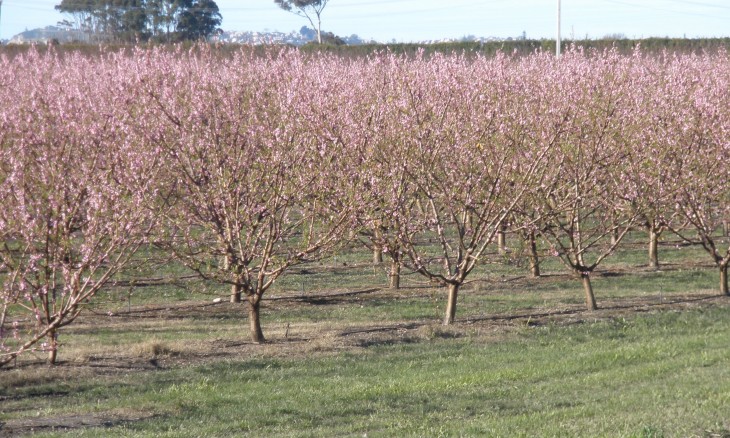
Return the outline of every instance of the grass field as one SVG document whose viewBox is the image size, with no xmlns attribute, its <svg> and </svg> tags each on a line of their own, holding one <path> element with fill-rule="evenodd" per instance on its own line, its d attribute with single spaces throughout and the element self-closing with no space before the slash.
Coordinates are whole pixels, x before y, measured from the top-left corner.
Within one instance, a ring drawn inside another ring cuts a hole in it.
<svg viewBox="0 0 730 438">
<path fill-rule="evenodd" d="M 717 294 L 717 274 L 699 248 L 665 244 L 661 254 L 664 265 L 660 272 L 648 271 L 639 235 L 635 244 L 608 260 L 595 275 L 594 286 L 600 309 L 592 313 L 584 310 L 580 282 L 566 275 L 554 261 L 544 263 L 542 278 L 530 279 L 520 261 L 494 259 L 462 291 L 455 326 L 440 327 L 445 292 L 428 286 L 420 277 L 406 275 L 401 290 L 380 289 L 387 281 L 385 269 L 368 265 L 368 253 L 348 250 L 319 264 L 298 268 L 268 294 L 262 313 L 267 345 L 249 343 L 244 305 L 211 301 L 226 293 L 222 288 L 192 280 L 112 288 L 103 293 L 81 319 L 61 332 L 60 364 L 50 369 L 30 354 L 0 373 L 0 436 L 257 436 L 527 436 L 730 437 L 730 300 Z"/>
</svg>

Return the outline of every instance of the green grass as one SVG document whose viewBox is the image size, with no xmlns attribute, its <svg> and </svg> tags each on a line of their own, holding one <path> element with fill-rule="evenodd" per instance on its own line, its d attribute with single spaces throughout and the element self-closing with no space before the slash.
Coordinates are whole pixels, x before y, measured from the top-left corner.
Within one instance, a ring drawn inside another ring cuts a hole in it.
<svg viewBox="0 0 730 438">
<path fill-rule="evenodd" d="M 56 416 L 81 412 L 142 411 L 154 413 L 155 417 L 104 429 L 105 436 L 375 436 L 708 436 L 710 432 L 730 433 L 730 379 L 726 379 L 730 360 L 730 313 L 725 306 L 680 312 L 671 311 L 631 318 L 568 326 L 550 325 L 521 329 L 498 342 L 466 331 L 457 339 L 435 336 L 412 342 L 390 343 L 334 355 L 293 358 L 258 358 L 129 375 L 120 378 L 81 382 L 68 382 L 37 389 L 46 396 L 3 401 L 8 413 L 0 414 L 0 420 L 27 415 Z M 74 436 L 99 436 L 99 429 L 76 429 L 69 433 Z M 12 397 L 23 393 L 24 389 L 3 387 L 0 394 Z"/>
<path fill-rule="evenodd" d="M 263 330 L 272 344 L 259 347 L 249 344 L 245 304 L 212 304 L 213 298 L 227 296 L 227 287 L 190 279 L 146 286 L 132 284 L 102 290 L 79 320 L 61 330 L 60 368 L 28 363 L 36 357 L 31 353 L 14 368 L 0 370 L 0 424 L 86 416 L 110 419 L 108 428 L 76 425 L 69 431 L 36 429 L 36 436 L 312 436 L 552 436 L 701 437 L 730 436 L 730 348 L 730 303 L 716 297 L 718 274 L 700 247 L 660 246 L 661 271 L 648 271 L 643 233 L 633 233 L 618 253 L 606 259 L 592 279 L 600 311 L 584 312 L 582 286 L 553 258 L 544 259 L 541 278 L 530 278 L 526 261 L 518 257 L 493 254 L 490 261 L 474 272 L 460 292 L 456 326 L 447 329 L 437 325 L 443 315 L 446 292 L 405 271 L 400 291 L 387 290 L 387 264 L 373 268 L 369 251 L 353 246 L 323 261 L 295 267 L 268 291 L 262 307 Z M 189 273 L 173 265 L 137 273 L 148 278 L 172 278 Z"/>
</svg>

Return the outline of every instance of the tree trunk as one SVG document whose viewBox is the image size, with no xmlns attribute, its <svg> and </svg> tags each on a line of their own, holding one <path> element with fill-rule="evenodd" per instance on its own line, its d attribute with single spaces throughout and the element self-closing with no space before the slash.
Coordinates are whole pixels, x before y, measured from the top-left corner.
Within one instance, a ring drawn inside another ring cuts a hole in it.
<svg viewBox="0 0 730 438">
<path fill-rule="evenodd" d="M 251 337 L 252 341 L 257 344 L 264 343 L 265 339 L 261 328 L 260 315 L 260 298 L 254 295 L 249 298 L 249 321 Z"/>
<path fill-rule="evenodd" d="M 382 264 L 383 262 L 382 249 L 377 246 L 375 246 L 373 250 L 373 264 L 376 265 Z"/>
<path fill-rule="evenodd" d="M 443 325 L 449 325 L 453 323 L 455 319 L 458 292 L 459 288 L 459 284 L 448 284 L 448 297 L 446 313 L 444 318 Z"/>
<path fill-rule="evenodd" d="M 730 236 L 730 221 L 725 220 L 724 222 L 723 220 L 723 236 L 726 237 Z"/>
<path fill-rule="evenodd" d="M 581 273 L 581 278 L 584 289 L 585 295 L 586 306 L 588 310 L 596 310 L 597 306 L 595 298 L 593 291 L 589 273 Z"/>
<path fill-rule="evenodd" d="M 231 286 L 231 290 L 230 301 L 232 303 L 240 303 L 242 298 L 242 289 L 240 285 L 235 284 Z"/>
<path fill-rule="evenodd" d="M 503 222 L 499 226 L 500 228 L 497 234 L 497 238 L 498 250 L 500 255 L 504 255 L 506 252 L 506 226 Z"/>
<path fill-rule="evenodd" d="M 47 361 L 49 365 L 55 365 L 57 360 L 58 343 L 57 340 L 57 332 L 54 328 L 53 330 L 49 331 L 47 335 L 48 343 L 48 347 L 49 349 L 48 354 Z"/>
<path fill-rule="evenodd" d="M 530 260 L 530 264 L 532 277 L 536 278 L 541 276 L 539 264 L 539 256 L 537 251 L 537 247 L 535 231 L 530 232 L 528 240 L 529 240 Z"/>
<path fill-rule="evenodd" d="M 378 242 L 383 242 L 382 235 L 380 229 L 380 225 L 378 222 L 373 228 L 373 238 L 370 240 L 373 244 L 373 264 L 376 265 L 382 264 L 383 260 L 383 248 Z"/>
<path fill-rule="evenodd" d="M 651 226 L 649 229 L 649 266 L 655 270 L 659 268 L 658 249 L 658 240 L 660 233 L 656 232 Z"/>
<path fill-rule="evenodd" d="M 317 34 L 318 44 L 322 45 L 321 30 L 321 20 L 318 12 L 317 15 L 317 20 L 318 18 L 317 25 Z"/>
<path fill-rule="evenodd" d="M 241 287 L 237 284 L 231 285 L 230 303 L 240 303 L 242 296 L 241 291 Z M 230 255 L 226 255 L 223 259 L 223 267 L 226 272 L 231 272 L 231 264 Z M 234 279 L 238 284 L 240 279 L 236 274 L 234 270 Z"/>
<path fill-rule="evenodd" d="M 730 296 L 730 292 L 728 288 L 728 264 L 722 264 L 720 267 L 720 290 L 722 294 Z"/>
<path fill-rule="evenodd" d="M 389 285 L 391 289 L 400 289 L 400 281 L 401 263 L 399 258 L 391 258 L 391 268 L 389 278 Z"/>
<path fill-rule="evenodd" d="M 614 228 L 611 233 L 611 244 L 612 246 L 617 244 L 619 236 L 619 233 L 618 228 L 614 227 Z"/>
</svg>

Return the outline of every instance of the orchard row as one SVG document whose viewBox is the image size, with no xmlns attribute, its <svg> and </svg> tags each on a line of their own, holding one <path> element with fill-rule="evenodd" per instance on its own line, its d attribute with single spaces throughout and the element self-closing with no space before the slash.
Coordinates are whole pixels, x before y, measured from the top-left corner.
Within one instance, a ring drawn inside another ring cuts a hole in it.
<svg viewBox="0 0 730 438">
<path fill-rule="evenodd" d="M 264 342 L 258 308 L 267 289 L 293 265 L 321 258 L 346 242 L 358 240 L 391 262 L 391 287 L 398 287 L 401 269 L 412 270 L 449 290 L 444 323 L 454 322 L 459 289 L 506 232 L 521 236 L 531 249 L 533 275 L 539 275 L 538 242 L 583 282 L 588 309 L 597 308 L 589 274 L 614 252 L 630 229 L 646 229 L 651 263 L 658 264 L 657 241 L 662 232 L 672 232 L 684 240 L 701 243 L 720 272 L 721 293 L 728 294 L 727 270 L 730 251 L 717 232 L 730 216 L 730 58 L 727 54 L 655 56 L 570 52 L 558 60 L 544 52 L 525 57 L 433 56 L 407 58 L 384 53 L 358 60 L 281 51 L 258 57 L 241 53 L 223 58 L 201 46 L 189 52 L 154 49 L 91 57 L 32 52 L 0 63 L 0 366 L 28 349 L 48 351 L 50 363 L 56 360 L 58 330 L 78 317 L 86 303 L 149 244 L 163 250 L 205 279 L 231 285 L 233 300 L 247 299 L 252 341 Z"/>
</svg>

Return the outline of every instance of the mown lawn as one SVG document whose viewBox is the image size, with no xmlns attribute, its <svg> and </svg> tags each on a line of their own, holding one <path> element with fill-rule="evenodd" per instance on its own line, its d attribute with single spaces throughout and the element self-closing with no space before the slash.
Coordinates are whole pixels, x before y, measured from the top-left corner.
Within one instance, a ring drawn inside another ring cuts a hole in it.
<svg viewBox="0 0 730 438">
<path fill-rule="evenodd" d="M 435 328 L 419 337 L 373 344 L 366 348 L 335 353 L 217 361 L 203 365 L 175 367 L 158 371 L 133 372 L 83 381 L 70 380 L 31 387 L 2 388 L 4 411 L 1 421 L 26 417 L 64 417 L 86 413 L 98 414 L 137 413 L 141 420 L 121 423 L 105 428 L 76 428 L 66 432 L 73 436 L 362 436 L 724 436 L 730 435 L 730 309 L 723 304 L 681 311 L 672 310 L 588 323 L 529 326 L 496 337 L 477 334 L 473 329 L 445 331 Z M 46 432 L 37 436 L 53 436 L 60 432 Z"/>
<path fill-rule="evenodd" d="M 0 436 L 32 435 L 37 436 L 212 437 L 246 436 L 259 437 L 525 436 L 730 437 L 730 298 L 718 296 L 716 271 L 700 248 L 665 245 L 662 252 L 663 267 L 657 272 L 647 269 L 643 236 L 638 232 L 633 243 L 606 261 L 592 279 L 600 310 L 584 311 L 581 285 L 554 260 L 545 259 L 542 278 L 531 279 L 523 260 L 497 257 L 476 272 L 460 294 L 456 325 L 446 328 L 439 325 L 444 309 L 446 293 L 413 274 L 405 274 L 401 290 L 386 290 L 388 264 L 373 268 L 369 252 L 351 248 L 324 261 L 294 269 L 266 295 L 262 310 L 264 332 L 271 343 L 258 346 L 249 342 L 245 305 L 212 301 L 227 294 L 225 287 L 182 277 L 189 273 L 175 268 L 145 273 L 163 279 L 149 284 L 121 283 L 100 293 L 81 319 L 61 331 L 60 365 L 51 369 L 32 353 L 0 372 Z"/>
</svg>

